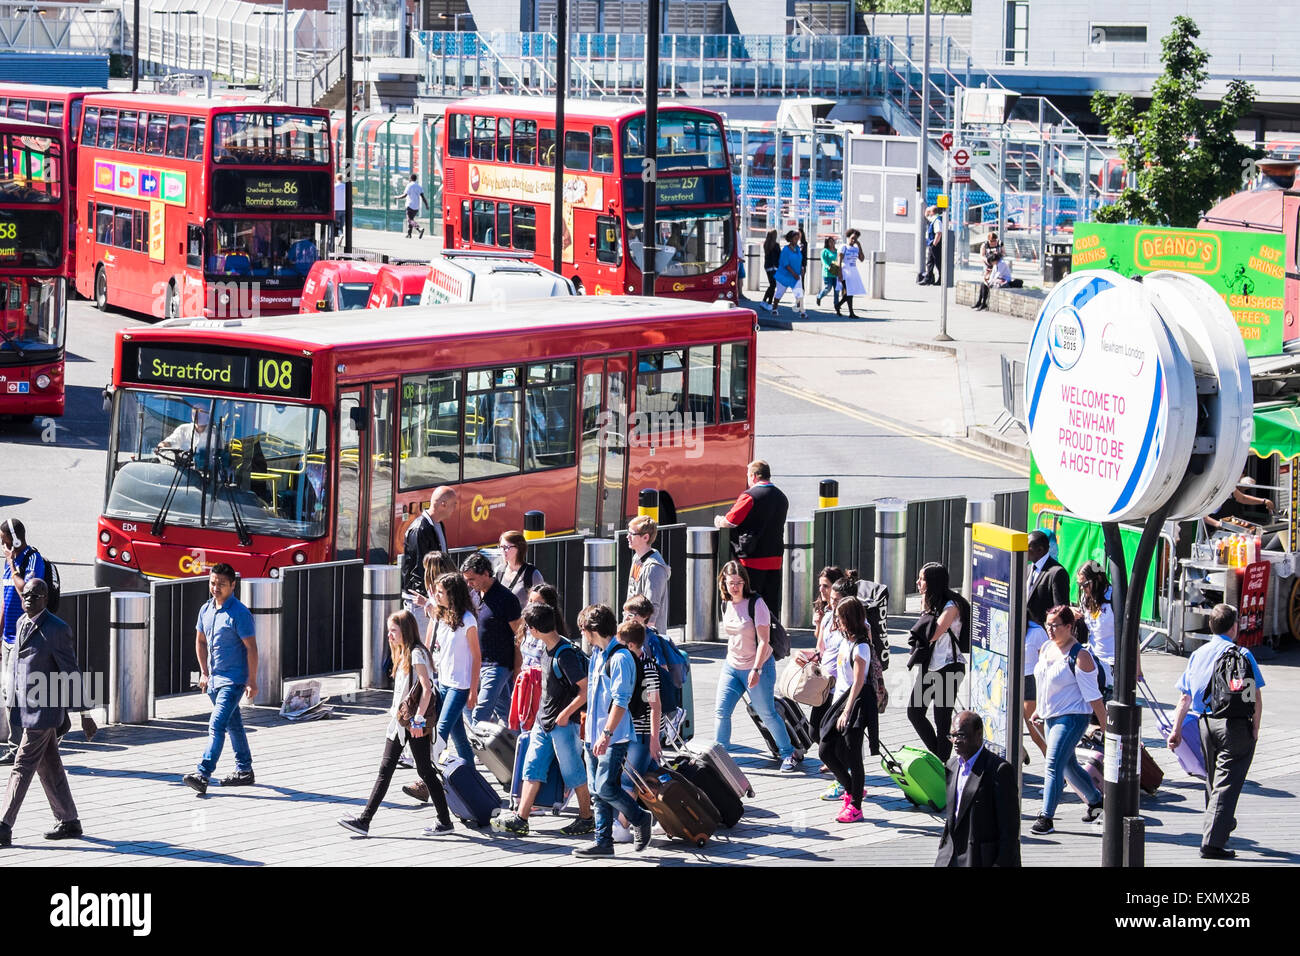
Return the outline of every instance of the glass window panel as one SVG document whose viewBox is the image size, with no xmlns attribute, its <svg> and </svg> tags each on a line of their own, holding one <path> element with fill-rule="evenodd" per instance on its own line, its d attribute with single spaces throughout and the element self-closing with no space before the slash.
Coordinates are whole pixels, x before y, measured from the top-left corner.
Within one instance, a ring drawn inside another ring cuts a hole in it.
<svg viewBox="0 0 1300 956">
<path fill-rule="evenodd" d="M 403 398 L 400 419 L 400 452 L 399 481 L 402 491 L 460 481 L 460 372 L 409 375 L 403 379 Z"/>
<path fill-rule="evenodd" d="M 149 117 L 145 150 L 148 154 L 161 155 L 165 152 L 167 132 L 167 118 L 166 114 L 151 113 Z"/>
<path fill-rule="evenodd" d="M 571 375 L 568 383 L 532 387 L 527 390 L 527 430 L 525 468 L 530 470 L 572 466 L 576 460 L 575 437 L 575 413 L 576 387 Z"/>
<path fill-rule="evenodd" d="M 472 208 L 472 223 L 471 240 L 476 243 L 490 245 L 495 243 L 495 232 L 496 204 L 490 201 L 482 200 L 474 200 Z"/>
<path fill-rule="evenodd" d="M 612 172 L 614 168 L 614 151 L 612 130 L 608 127 L 596 126 L 593 133 L 592 146 L 592 170 L 599 172 Z"/>
<path fill-rule="evenodd" d="M 748 347 L 746 343 L 730 343 L 721 345 L 720 406 L 720 422 L 744 421 L 748 419 L 749 404 L 748 395 Z"/>
<path fill-rule="evenodd" d="M 468 481 L 518 472 L 520 464 L 519 390 L 511 388 L 467 395 L 465 403 L 464 426 L 464 480 Z"/>
<path fill-rule="evenodd" d="M 555 167 L 555 128 L 539 128 L 538 135 L 539 164 L 548 167 Z"/>
<path fill-rule="evenodd" d="M 189 136 L 186 151 L 186 158 L 192 160 L 202 160 L 204 153 L 204 144 L 206 129 L 206 124 L 204 120 L 199 118 L 191 118 L 189 124 Z"/>
<path fill-rule="evenodd" d="M 468 158 L 470 154 L 470 117 L 465 114 L 453 114 L 450 118 L 448 129 L 448 153 L 450 157 Z"/>
<path fill-rule="evenodd" d="M 636 412 L 646 415 L 679 414 L 684 410 L 684 391 L 683 374 L 685 354 L 681 349 L 659 352 L 641 352 L 638 357 Z M 651 423 L 647 421 L 644 427 L 651 427 Z"/>
<path fill-rule="evenodd" d="M 516 204 L 512 206 L 512 239 L 511 243 L 514 249 L 518 250 L 535 251 L 536 245 L 536 215 L 535 210 L 532 206 Z"/>
<path fill-rule="evenodd" d="M 113 207 L 103 204 L 98 204 L 96 208 L 95 230 L 96 242 L 103 245 L 111 245 L 113 237 Z"/>
<path fill-rule="evenodd" d="M 184 158 L 186 154 L 186 144 L 188 129 L 188 119 L 183 116 L 172 116 L 169 121 L 166 144 L 166 155 L 177 158 Z"/>
<path fill-rule="evenodd" d="M 496 157 L 496 121 L 494 117 L 476 116 L 473 119 L 473 155 L 474 159 L 493 161 Z"/>
<path fill-rule="evenodd" d="M 138 116 L 137 111 L 121 111 L 118 129 L 118 148 L 127 151 L 134 151 L 136 147 Z"/>
<path fill-rule="evenodd" d="M 689 350 L 688 379 L 688 410 L 692 416 L 691 421 L 697 424 L 713 424 L 715 420 L 714 408 L 715 352 L 714 345 L 693 347 Z"/>
<path fill-rule="evenodd" d="M 48 105 L 47 101 L 33 100 L 30 102 L 27 121 L 40 124 L 46 124 L 48 120 Z"/>
<path fill-rule="evenodd" d="M 511 240 L 510 207 L 509 203 L 498 203 L 496 207 L 496 245 L 508 248 Z"/>
<path fill-rule="evenodd" d="M 118 110 L 105 110 L 101 111 L 97 147 L 115 149 L 118 120 Z"/>
<path fill-rule="evenodd" d="M 506 118 L 499 118 L 497 122 L 498 138 L 498 161 L 512 163 L 512 152 L 510 147 L 511 137 L 511 121 Z"/>
<path fill-rule="evenodd" d="M 89 107 L 84 111 L 81 142 L 87 144 L 96 144 L 98 136 L 99 107 Z"/>
<path fill-rule="evenodd" d="M 513 140 L 514 162 L 521 165 L 532 165 L 536 164 L 537 148 L 537 123 L 533 120 L 515 119 L 513 125 Z"/>
<path fill-rule="evenodd" d="M 590 134 L 580 131 L 565 131 L 565 142 L 564 165 L 566 169 L 584 171 L 590 169 Z"/>
</svg>

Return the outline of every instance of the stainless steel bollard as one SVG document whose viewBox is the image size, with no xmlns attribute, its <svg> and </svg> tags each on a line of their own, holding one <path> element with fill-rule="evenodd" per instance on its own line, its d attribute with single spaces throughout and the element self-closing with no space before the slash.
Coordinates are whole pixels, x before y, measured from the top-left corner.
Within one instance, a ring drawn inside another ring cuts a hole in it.
<svg viewBox="0 0 1300 956">
<path fill-rule="evenodd" d="M 907 503 L 899 499 L 887 498 L 876 500 L 875 566 L 878 579 L 889 588 L 889 612 L 902 614 L 906 612 L 906 598 L 912 584 L 907 578 L 907 553 L 906 544 L 907 522 Z"/>
<path fill-rule="evenodd" d="M 687 527 L 687 563 L 688 593 L 686 635 L 687 641 L 714 641 L 718 640 L 717 597 L 716 585 L 718 530 L 706 527 Z"/>
<path fill-rule="evenodd" d="M 969 601 L 971 597 L 973 576 L 971 572 L 972 562 L 972 526 L 978 523 L 993 523 L 996 518 L 996 503 L 993 499 L 967 500 L 963 534 L 964 546 L 963 555 L 965 564 L 964 583 L 962 589 L 963 596 Z"/>
<path fill-rule="evenodd" d="M 782 569 L 782 584 L 783 624 L 788 628 L 808 628 L 812 627 L 813 539 L 813 520 L 786 521 L 785 534 L 785 553 Z"/>
<path fill-rule="evenodd" d="M 283 583 L 281 578 L 254 578 L 240 580 L 245 603 L 253 617 L 258 655 L 257 684 L 253 704 L 266 706 L 280 706 L 283 702 L 283 671 L 281 655 L 281 632 Z"/>
<path fill-rule="evenodd" d="M 387 686 L 387 676 L 383 667 L 387 643 L 387 618 L 403 608 L 400 567 L 396 565 L 366 565 L 363 569 L 363 604 L 362 689 L 381 689 Z"/>
<path fill-rule="evenodd" d="M 621 620 L 621 606 L 616 597 L 616 540 L 603 538 L 589 538 L 584 541 L 584 583 L 583 588 L 584 606 L 592 604 L 604 604 L 614 611 L 616 620 Z M 584 637 L 583 648 L 585 653 L 590 653 L 590 646 Z"/>
<path fill-rule="evenodd" d="M 871 256 L 870 290 L 870 298 L 882 300 L 886 298 L 885 286 L 886 264 L 886 255 L 884 251 L 872 251 Z"/>
<path fill-rule="evenodd" d="M 110 697 L 107 717 L 110 723 L 148 724 L 150 716 L 151 663 L 150 658 L 150 625 L 151 595 L 146 592 L 118 592 L 111 595 L 110 622 Z"/>
</svg>

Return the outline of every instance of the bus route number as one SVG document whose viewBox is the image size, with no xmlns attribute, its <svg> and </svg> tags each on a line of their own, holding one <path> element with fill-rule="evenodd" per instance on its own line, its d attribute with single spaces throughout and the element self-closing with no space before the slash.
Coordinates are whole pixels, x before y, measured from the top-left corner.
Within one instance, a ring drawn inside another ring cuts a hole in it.
<svg viewBox="0 0 1300 956">
<path fill-rule="evenodd" d="M 258 361 L 258 388 L 272 391 L 291 392 L 293 388 L 293 364 L 291 360 L 287 359 L 280 361 L 274 358 L 266 358 Z"/>
<path fill-rule="evenodd" d="M 17 224 L 13 222 L 0 222 L 0 240 L 13 240 L 17 239 Z"/>
</svg>

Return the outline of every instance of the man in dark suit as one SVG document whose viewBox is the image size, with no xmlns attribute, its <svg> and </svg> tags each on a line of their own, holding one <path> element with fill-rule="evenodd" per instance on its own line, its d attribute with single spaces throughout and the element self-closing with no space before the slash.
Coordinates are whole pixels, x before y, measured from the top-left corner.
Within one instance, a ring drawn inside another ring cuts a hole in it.
<svg viewBox="0 0 1300 956">
<path fill-rule="evenodd" d="M 47 611 L 48 591 L 44 581 L 34 577 L 27 580 L 21 593 L 25 615 L 19 620 L 13 695 L 23 731 L 0 816 L 0 847 L 11 845 L 12 827 L 33 777 L 38 775 L 59 825 L 44 836 L 49 840 L 79 838 L 83 832 L 58 750 L 60 737 L 70 728 L 68 710 L 80 710 L 82 726 L 89 740 L 97 729 L 87 713 L 70 625 Z"/>
<path fill-rule="evenodd" d="M 456 490 L 449 486 L 440 486 L 432 492 L 430 504 L 408 528 L 405 535 L 400 565 L 405 608 L 413 614 L 423 636 L 427 627 L 426 606 L 432 596 L 427 594 L 424 578 L 424 557 L 436 549 L 450 562 L 449 547 L 444 522 L 454 515 L 458 496 Z"/>
<path fill-rule="evenodd" d="M 1069 603 L 1069 575 L 1065 568 L 1049 554 L 1050 544 L 1047 534 L 1039 529 L 1029 533 L 1026 552 L 1029 563 L 1026 592 L 1026 607 L 1028 619 L 1040 626 L 1044 625 L 1047 613 L 1051 608 Z"/>
<path fill-rule="evenodd" d="M 957 716 L 953 733 L 954 753 L 947 764 L 948 776 L 945 824 L 935 865 L 941 867 L 1021 867 L 1019 836 L 1020 813 L 1018 789 L 1014 771 L 1009 763 L 983 747 L 983 724 L 979 715 L 971 711 L 964 711 Z"/>
</svg>

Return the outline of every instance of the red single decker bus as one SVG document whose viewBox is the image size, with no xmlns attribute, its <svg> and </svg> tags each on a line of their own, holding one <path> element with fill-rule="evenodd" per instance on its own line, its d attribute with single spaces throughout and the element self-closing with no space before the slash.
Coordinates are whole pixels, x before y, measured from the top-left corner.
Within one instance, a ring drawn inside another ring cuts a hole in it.
<svg viewBox="0 0 1300 956">
<path fill-rule="evenodd" d="M 332 187 L 328 113 L 324 110 L 191 97 L 98 94 L 85 97 L 79 151 L 76 289 L 103 309 L 113 305 L 153 316 L 247 317 L 297 311 L 305 276 L 317 258 L 325 226 L 332 221 Z"/>
<path fill-rule="evenodd" d="M 564 143 L 557 145 L 553 103 L 540 98 L 489 95 L 448 105 L 443 142 L 444 249 L 504 248 L 527 251 L 537 264 L 562 274 L 586 294 L 638 294 L 642 293 L 645 110 L 638 105 L 570 100 L 566 105 Z M 697 300 L 738 299 L 738 258 L 735 198 L 722 120 L 718 114 L 694 107 L 672 106 L 658 110 L 656 294 Z M 556 153 L 564 164 L 562 262 L 554 264 L 551 236 Z"/>
<path fill-rule="evenodd" d="M 440 484 L 459 488 L 459 505 L 446 530 L 455 545 L 483 544 L 522 524 L 525 510 L 542 509 L 552 532 L 595 531 L 609 536 L 637 511 L 635 489 L 660 488 L 661 508 L 721 514 L 730 506 L 753 448 L 755 313 L 732 306 L 640 298 L 559 297 L 521 302 L 506 311 L 483 305 L 413 306 L 355 314 L 184 323 L 117 333 L 105 507 L 98 524 L 96 583 L 120 589 L 142 588 L 147 579 L 201 575 L 216 562 L 230 562 L 243 576 L 277 576 L 285 565 L 360 557 L 373 564 L 394 562 L 407 524 L 418 516 Z"/>
<path fill-rule="evenodd" d="M 66 329 L 65 247 L 68 206 L 63 134 L 57 127 L 0 119 L 0 413 L 28 423 L 37 415 L 62 415 L 64 410 L 64 348 Z"/>
<path fill-rule="evenodd" d="M 76 231 L 77 139 L 80 130 L 83 100 L 88 93 L 103 92 L 102 88 L 77 88 L 6 82 L 0 82 L 0 117 L 50 125 L 60 129 L 63 135 L 64 151 L 64 178 L 63 187 L 68 197 L 67 238 L 67 253 L 64 259 L 64 270 L 70 286 L 75 281 Z"/>
</svg>

